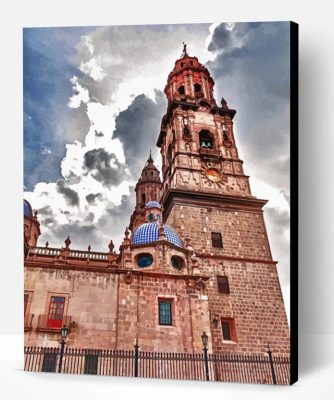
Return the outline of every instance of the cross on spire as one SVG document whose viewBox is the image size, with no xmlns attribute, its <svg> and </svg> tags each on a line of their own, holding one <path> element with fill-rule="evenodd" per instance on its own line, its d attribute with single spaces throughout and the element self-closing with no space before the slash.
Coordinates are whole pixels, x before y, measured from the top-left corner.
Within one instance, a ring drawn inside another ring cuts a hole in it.
<svg viewBox="0 0 334 400">
<path fill-rule="evenodd" d="M 182 57 L 188 56 L 187 49 L 187 45 L 184 41 L 183 44 L 183 50 Z"/>
<path fill-rule="evenodd" d="M 150 150 L 149 157 L 147 161 L 147 162 L 151 163 L 149 162 L 153 163 L 153 161 L 151 153 L 151 148 Z"/>
</svg>

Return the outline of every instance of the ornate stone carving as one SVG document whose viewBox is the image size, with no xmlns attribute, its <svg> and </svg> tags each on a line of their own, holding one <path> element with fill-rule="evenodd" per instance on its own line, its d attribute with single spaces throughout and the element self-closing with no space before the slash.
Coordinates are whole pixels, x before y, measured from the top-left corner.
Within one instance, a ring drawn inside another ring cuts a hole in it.
<svg viewBox="0 0 334 400">
<path fill-rule="evenodd" d="M 131 284 L 133 280 L 133 276 L 131 271 L 129 271 L 125 276 L 124 280 L 126 284 Z"/>
<path fill-rule="evenodd" d="M 202 179 L 206 186 L 211 187 L 213 187 L 222 188 L 227 180 L 227 179 L 226 175 L 225 177 L 222 170 L 221 169 L 220 161 L 208 160 L 203 163 L 202 162 L 201 173 Z"/>
<path fill-rule="evenodd" d="M 198 278 L 196 281 L 196 289 L 199 290 L 202 295 L 205 295 L 207 291 L 207 287 L 203 279 L 202 278 Z"/>
</svg>

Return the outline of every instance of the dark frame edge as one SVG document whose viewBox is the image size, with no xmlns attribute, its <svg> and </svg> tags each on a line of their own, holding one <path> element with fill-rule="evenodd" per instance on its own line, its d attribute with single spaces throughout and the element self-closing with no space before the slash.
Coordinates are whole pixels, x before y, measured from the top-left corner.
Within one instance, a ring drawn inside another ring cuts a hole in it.
<svg viewBox="0 0 334 400">
<path fill-rule="evenodd" d="M 291 199 L 290 208 L 291 206 L 290 233 L 290 335 L 291 353 L 290 358 L 291 362 L 290 367 L 290 384 L 295 383 L 298 379 L 298 114 L 298 92 L 299 46 L 298 40 L 299 38 L 298 24 L 294 22 L 290 22 L 290 155 L 291 159 L 290 164 L 290 179 Z"/>
</svg>

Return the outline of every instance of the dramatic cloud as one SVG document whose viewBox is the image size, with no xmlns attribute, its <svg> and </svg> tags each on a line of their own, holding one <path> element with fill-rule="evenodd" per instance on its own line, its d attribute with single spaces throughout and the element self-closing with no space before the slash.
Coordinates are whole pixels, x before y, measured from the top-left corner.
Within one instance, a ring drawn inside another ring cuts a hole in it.
<svg viewBox="0 0 334 400">
<path fill-rule="evenodd" d="M 163 113 L 167 106 L 164 93 L 156 92 L 156 102 L 143 95 L 137 96 L 126 110 L 120 113 L 116 119 L 116 128 L 114 132 L 114 137 L 119 139 L 122 143 L 126 160 L 131 172 L 136 176 L 143 167 L 143 160 L 147 159 L 149 155 L 149 150 L 152 149 L 154 155 L 159 152 L 155 145 L 158 137 L 161 120 Z"/>
<path fill-rule="evenodd" d="M 66 200 L 69 205 L 74 206 L 79 204 L 79 197 L 77 192 L 69 188 L 68 184 L 63 180 L 58 180 L 60 181 L 57 181 L 56 185 L 58 193 L 59 193 L 63 194 Z"/>
<path fill-rule="evenodd" d="M 114 185 L 114 186 L 118 185 L 123 181 L 127 179 L 127 170 L 125 166 L 118 161 L 115 154 L 111 154 L 107 152 L 103 149 L 93 149 L 84 154 L 84 165 L 88 170 L 93 172 L 92 177 L 106 186 Z"/>
<path fill-rule="evenodd" d="M 90 204 L 94 203 L 95 199 L 100 196 L 102 195 L 99 193 L 95 194 L 91 193 L 87 195 L 86 198 L 87 202 Z"/>
<path fill-rule="evenodd" d="M 75 62 L 73 55 L 73 47 L 79 41 L 81 36 L 92 30 L 94 28 L 26 28 L 23 35 L 24 65 L 24 164 L 25 171 L 24 180 L 25 187 L 29 190 L 33 189 L 35 184 L 42 181 L 53 182 L 61 178 L 60 163 L 65 154 L 65 143 L 67 136 L 66 124 L 75 124 L 77 110 L 70 109 L 67 104 L 72 93 L 71 77 L 75 74 L 82 74 Z M 52 153 L 44 152 L 45 148 L 52 149 Z M 78 139 L 73 134 L 71 140 Z M 76 134 L 80 131 L 76 129 Z"/>
</svg>

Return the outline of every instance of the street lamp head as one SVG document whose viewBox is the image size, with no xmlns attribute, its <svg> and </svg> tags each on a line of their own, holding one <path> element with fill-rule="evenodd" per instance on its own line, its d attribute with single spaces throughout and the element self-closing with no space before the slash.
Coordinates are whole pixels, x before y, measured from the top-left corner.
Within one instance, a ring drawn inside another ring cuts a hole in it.
<svg viewBox="0 0 334 400">
<path fill-rule="evenodd" d="M 65 324 L 64 326 L 63 324 L 62 330 L 61 328 L 61 333 L 62 339 L 66 339 L 68 333 L 68 329 Z"/>
<path fill-rule="evenodd" d="M 208 343 L 208 336 L 204 331 L 202 335 L 201 334 L 201 339 L 204 347 L 206 347 Z"/>
</svg>

